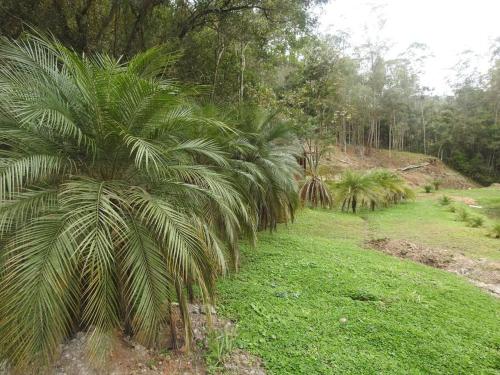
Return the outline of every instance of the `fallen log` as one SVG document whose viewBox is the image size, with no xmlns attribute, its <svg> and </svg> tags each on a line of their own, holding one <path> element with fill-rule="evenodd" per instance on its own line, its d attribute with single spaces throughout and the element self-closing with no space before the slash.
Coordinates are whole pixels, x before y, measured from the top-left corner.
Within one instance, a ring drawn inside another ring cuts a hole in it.
<svg viewBox="0 0 500 375">
<path fill-rule="evenodd" d="M 343 163 L 348 164 L 353 164 L 349 161 L 338 158 L 335 157 L 333 158 Z"/>
<path fill-rule="evenodd" d="M 397 169 L 400 171 L 406 171 L 410 170 L 424 167 L 430 165 L 430 163 L 428 162 L 424 163 L 415 165 L 411 165 L 401 168 Z"/>
</svg>

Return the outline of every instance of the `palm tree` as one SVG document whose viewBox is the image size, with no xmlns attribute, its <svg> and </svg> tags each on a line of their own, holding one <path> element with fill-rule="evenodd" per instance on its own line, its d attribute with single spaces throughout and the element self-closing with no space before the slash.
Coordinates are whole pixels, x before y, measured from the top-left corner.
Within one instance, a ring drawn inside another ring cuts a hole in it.
<svg viewBox="0 0 500 375">
<path fill-rule="evenodd" d="M 185 287 L 196 282 L 204 301 L 211 300 L 216 276 L 225 270 L 225 253 L 238 238 L 242 227 L 252 228 L 248 205 L 229 178 L 232 162 L 215 141 L 197 136 L 206 132 L 233 133 L 221 122 L 197 115 L 183 88 L 164 75 L 172 58 L 160 48 L 154 48 L 136 56 L 127 63 L 102 55 L 83 57 L 55 42 L 37 35 L 18 42 L 2 39 L 0 44 L 0 240 L 2 244 L 0 283 L 0 353 L 3 359 L 17 366 L 50 363 L 63 339 L 78 329 L 87 330 L 90 353 L 97 355 L 105 352 L 106 337 L 121 327 L 147 346 L 158 345 L 160 329 L 168 324 L 172 300 L 180 304 L 188 345 L 190 334 Z M 292 183 L 273 164 L 279 149 L 266 150 L 265 159 L 254 162 L 262 168 L 263 179 L 278 175 L 275 180 L 293 190 Z M 286 194 L 276 190 L 264 205 L 271 205 L 276 196 L 286 200 Z"/>
<path fill-rule="evenodd" d="M 295 211 L 298 205 L 298 191 L 297 178 L 301 173 L 296 157 L 299 149 L 291 131 L 291 127 L 285 122 L 279 120 L 276 115 L 272 115 L 251 107 L 239 108 L 237 117 L 234 121 L 238 134 L 226 145 L 231 155 L 234 177 L 238 189 L 249 204 L 248 210 L 254 213 L 256 227 L 260 230 L 268 229 L 274 230 L 278 222 L 286 222 L 293 220 Z"/>
<path fill-rule="evenodd" d="M 383 191 L 383 200 L 380 202 L 386 206 L 390 204 L 398 203 L 405 200 L 414 198 L 414 192 L 406 183 L 403 178 L 398 175 L 394 172 L 384 169 L 376 170 L 369 174 L 369 176 Z M 372 209 L 374 208 L 377 202 L 373 202 Z"/>
<path fill-rule="evenodd" d="M 341 180 L 335 184 L 335 196 L 338 201 L 342 203 L 342 211 L 347 211 L 351 209 L 354 214 L 359 207 L 374 207 L 381 199 L 382 191 L 374 179 L 368 174 L 363 174 L 359 172 L 347 170 L 342 176 Z"/>
<path fill-rule="evenodd" d="M 319 175 L 316 168 L 307 179 L 302 186 L 299 193 L 300 198 L 302 202 L 307 203 L 313 207 L 319 206 L 329 208 L 332 206 L 333 200 L 330 193 L 329 189 Z"/>
</svg>

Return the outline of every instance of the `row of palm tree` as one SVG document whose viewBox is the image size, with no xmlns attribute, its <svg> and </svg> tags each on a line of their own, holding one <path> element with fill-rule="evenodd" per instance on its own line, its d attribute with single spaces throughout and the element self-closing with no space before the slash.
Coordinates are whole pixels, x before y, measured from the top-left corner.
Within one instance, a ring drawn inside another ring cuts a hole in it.
<svg viewBox="0 0 500 375">
<path fill-rule="evenodd" d="M 148 347 L 158 345 L 161 330 L 172 324 L 172 303 L 179 303 L 188 348 L 191 334 L 187 303 L 192 286 L 196 285 L 202 300 L 208 303 L 213 297 L 215 279 L 227 270 L 228 258 L 236 269 L 239 261 L 238 241 L 243 237 L 253 240 L 257 229 L 275 229 L 277 222 L 291 220 L 298 202 L 296 176 L 299 172 L 288 128 L 273 118 L 246 109 L 224 117 L 210 115 L 215 111 L 192 104 L 196 88 L 182 86 L 168 75 L 172 57 L 161 48 L 153 48 L 125 62 L 105 55 L 81 56 L 52 39 L 32 34 L 20 41 L 1 39 L 0 47 L 0 359 L 19 367 L 50 364 L 64 339 L 79 330 L 87 331 L 89 353 L 97 358 L 107 352 L 109 337 L 116 331 L 124 331 Z"/>
<path fill-rule="evenodd" d="M 301 188 L 299 194 L 303 203 L 315 207 L 319 206 L 326 207 L 331 207 L 335 201 L 340 205 L 342 211 L 351 211 L 355 213 L 362 207 L 373 210 L 378 207 L 386 207 L 392 204 L 396 204 L 406 200 L 414 198 L 414 192 L 405 182 L 403 178 L 398 175 L 394 172 L 387 170 L 381 169 L 365 173 L 349 170 L 345 171 L 338 182 L 330 183 L 331 189 L 329 189 L 328 183 L 315 174 L 308 178 Z"/>
</svg>

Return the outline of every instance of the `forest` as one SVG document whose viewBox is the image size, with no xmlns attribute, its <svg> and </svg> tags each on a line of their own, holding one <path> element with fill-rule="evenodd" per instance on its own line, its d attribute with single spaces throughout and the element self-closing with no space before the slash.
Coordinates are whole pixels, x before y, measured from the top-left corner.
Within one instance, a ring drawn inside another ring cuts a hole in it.
<svg viewBox="0 0 500 375">
<path fill-rule="evenodd" d="M 197 85 L 199 101 L 224 110 L 236 106 L 258 106 L 282 117 L 301 135 L 321 132 L 325 142 L 343 147 L 355 146 L 361 155 L 375 148 L 412 151 L 434 156 L 482 184 L 486 185 L 499 180 L 500 44 L 498 40 L 491 45 L 490 68 L 486 74 L 478 73 L 465 57 L 457 62 L 452 95 L 444 97 L 435 95 L 421 83 L 422 63 L 430 53 L 425 45 L 415 42 L 394 59 L 387 58 L 388 44 L 368 35 L 365 44 L 353 46 L 348 33 L 340 32 L 335 35 L 319 35 L 310 9 L 322 5 L 323 1 L 276 0 L 168 2 L 162 1 L 108 1 L 80 0 L 70 3 L 63 1 L 27 1 L 5 0 L 0 10 L 1 34 L 17 39 L 32 28 L 50 33 L 77 52 L 91 53 L 98 52 L 125 59 L 160 43 L 175 59 L 170 72 L 180 83 Z"/>
<path fill-rule="evenodd" d="M 349 32 L 321 33 L 316 13 L 329 3 L 323 0 L 1 0 L 0 11 L 0 375 L 33 374 L 177 374 L 497 373 L 500 333 L 496 324 L 500 291 L 500 198 L 500 37 L 491 43 L 488 69 L 480 72 L 466 53 L 456 62 L 451 94 L 439 95 L 423 83 L 429 48 L 416 40 L 393 58 L 389 42 L 367 33 L 365 42 L 354 44 Z"/>
</svg>

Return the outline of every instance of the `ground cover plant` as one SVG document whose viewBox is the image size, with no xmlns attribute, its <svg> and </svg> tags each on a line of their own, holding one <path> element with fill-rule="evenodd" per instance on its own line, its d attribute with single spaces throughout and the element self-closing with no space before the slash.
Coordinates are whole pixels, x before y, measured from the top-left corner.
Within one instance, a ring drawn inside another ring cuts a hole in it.
<svg viewBox="0 0 500 375">
<path fill-rule="evenodd" d="M 366 212 L 366 218 L 323 210 L 304 210 L 298 216 L 294 225 L 273 235 L 263 234 L 259 236 L 259 244 L 257 252 L 244 248 L 242 272 L 218 284 L 220 315 L 236 320 L 239 334 L 236 345 L 260 356 L 270 374 L 390 373 L 395 374 L 424 373 L 476 373 L 493 374 L 498 371 L 498 349 L 500 333 L 496 326 L 500 302 L 460 277 L 449 273 L 366 249 L 361 246 L 367 219 L 370 229 L 369 236 L 383 236 L 394 228 L 400 231 L 406 228 L 423 237 L 433 238 L 437 232 L 428 232 L 428 226 L 418 228 L 422 217 L 406 225 L 403 219 L 412 217 L 415 213 L 435 206 L 430 215 L 441 217 L 438 226 L 451 223 L 464 228 L 463 224 L 451 220 L 448 213 L 432 201 L 423 205 L 418 201 L 375 212 Z M 471 240 L 491 249 L 481 254 L 492 254 L 495 248 L 487 237 L 478 236 Z"/>
</svg>

